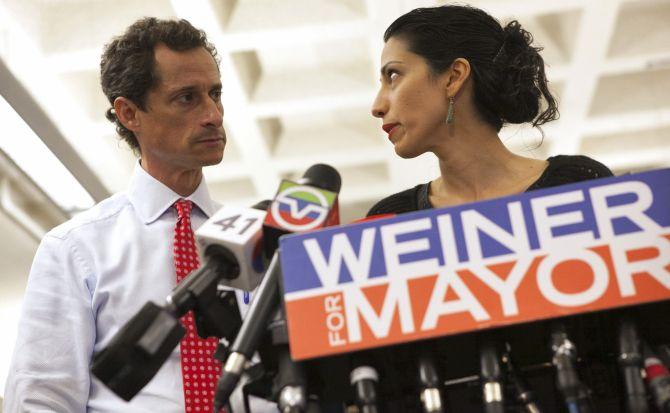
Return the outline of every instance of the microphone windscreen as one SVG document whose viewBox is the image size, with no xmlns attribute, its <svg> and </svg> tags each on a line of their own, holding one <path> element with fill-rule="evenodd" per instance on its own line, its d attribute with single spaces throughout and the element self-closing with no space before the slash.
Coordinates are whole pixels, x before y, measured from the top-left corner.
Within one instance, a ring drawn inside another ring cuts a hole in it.
<svg viewBox="0 0 670 413">
<path fill-rule="evenodd" d="M 272 201 L 273 200 L 267 200 L 267 199 L 258 202 L 251 207 L 251 208 L 264 211 L 267 211 L 268 207 L 271 205 Z"/>
<path fill-rule="evenodd" d="M 384 214 L 378 214 L 365 217 L 352 221 L 352 224 L 354 224 L 382 219 L 389 218 L 397 216 L 397 214 L 393 213 L 386 213 Z"/>
<path fill-rule="evenodd" d="M 297 181 L 299 184 L 308 185 L 327 190 L 332 192 L 339 193 L 341 186 L 341 177 L 338 171 L 330 165 L 322 164 L 315 164 L 308 168 L 301 179 Z"/>
</svg>

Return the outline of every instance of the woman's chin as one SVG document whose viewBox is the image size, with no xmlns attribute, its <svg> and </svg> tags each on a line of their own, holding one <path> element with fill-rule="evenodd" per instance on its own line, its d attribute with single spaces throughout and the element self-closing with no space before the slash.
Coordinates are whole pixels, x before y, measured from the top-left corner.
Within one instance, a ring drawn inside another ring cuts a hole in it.
<svg viewBox="0 0 670 413">
<path fill-rule="evenodd" d="M 409 159 L 414 158 L 422 154 L 416 150 L 416 148 L 407 147 L 401 144 L 395 144 L 394 149 L 397 155 L 400 157 L 404 159 Z"/>
</svg>

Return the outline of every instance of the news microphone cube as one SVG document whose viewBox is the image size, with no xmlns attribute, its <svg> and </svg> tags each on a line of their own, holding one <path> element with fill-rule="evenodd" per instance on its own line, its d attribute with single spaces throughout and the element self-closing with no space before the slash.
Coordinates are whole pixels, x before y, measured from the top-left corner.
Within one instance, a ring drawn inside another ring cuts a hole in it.
<svg viewBox="0 0 670 413">
<path fill-rule="evenodd" d="M 267 212 L 256 209 L 228 206 L 224 206 L 200 227 L 195 233 L 202 263 L 206 258 L 206 250 L 211 245 L 219 245 L 228 249 L 236 259 L 240 269 L 239 274 L 236 278 L 227 278 L 225 274 L 222 283 L 227 286 L 247 291 L 251 291 L 257 287 L 263 276 L 264 269 L 262 239 L 262 226 Z"/>
<path fill-rule="evenodd" d="M 266 255 L 271 256 L 277 248 L 279 237 L 284 234 L 304 232 L 339 224 L 339 211 L 337 199 L 337 193 L 327 190 L 286 180 L 282 180 L 276 195 L 273 200 L 264 222 L 265 244 Z"/>
</svg>

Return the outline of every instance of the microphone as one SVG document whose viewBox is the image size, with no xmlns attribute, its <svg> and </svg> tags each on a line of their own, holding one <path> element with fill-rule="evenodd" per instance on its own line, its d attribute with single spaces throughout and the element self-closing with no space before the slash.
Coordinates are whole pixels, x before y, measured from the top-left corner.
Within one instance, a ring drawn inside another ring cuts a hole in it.
<svg viewBox="0 0 670 413">
<path fill-rule="evenodd" d="M 173 313 L 152 302 L 147 302 L 116 334 L 107 347 L 94 356 L 91 369 L 92 374 L 113 392 L 125 401 L 130 401 L 154 376 L 170 355 L 185 333 L 185 329 Z"/>
<path fill-rule="evenodd" d="M 309 168 L 297 182 L 282 180 L 263 224 L 264 245 L 266 257 L 270 257 L 278 247 L 278 241 L 280 236 L 291 233 L 296 233 L 314 230 L 334 225 L 339 225 L 339 205 L 336 197 L 341 188 L 341 178 L 338 172 L 330 166 L 323 164 L 315 164 Z"/>
<path fill-rule="evenodd" d="M 377 370 L 368 365 L 361 365 L 350 372 L 350 382 L 354 389 L 354 394 L 358 408 L 361 413 L 377 413 L 377 391 L 376 387 L 379 380 Z"/>
<path fill-rule="evenodd" d="M 369 216 L 352 221 L 351 224 L 354 224 L 382 219 L 389 218 L 397 216 L 397 214 L 393 213 L 385 213 L 383 214 L 378 214 Z"/>
<path fill-rule="evenodd" d="M 619 324 L 618 340 L 619 348 L 619 356 L 618 360 L 624 382 L 627 410 L 632 413 L 644 413 L 648 412 L 645 387 L 642 376 L 642 366 L 643 362 L 640 350 L 640 339 L 635 325 L 631 319 L 627 318 L 623 318 Z"/>
<path fill-rule="evenodd" d="M 262 253 L 262 226 L 271 201 L 265 200 L 258 203 L 251 208 L 245 208 L 225 206 L 220 209 L 195 232 L 196 239 L 202 259 L 206 257 L 208 251 L 213 248 L 224 247 L 228 254 L 228 259 L 235 263 L 238 268 L 236 272 L 226 273 L 221 281 L 222 285 L 232 288 L 248 291 L 252 291 L 258 286 L 263 275 L 264 265 Z"/>
<path fill-rule="evenodd" d="M 511 356 L 511 347 L 509 343 L 506 343 L 506 348 L 502 358 L 503 363 L 506 367 L 508 377 L 516 391 L 517 400 L 521 405 L 526 413 L 542 413 L 536 402 L 534 393 L 530 388 L 525 380 L 518 374 L 514 363 Z"/>
<path fill-rule="evenodd" d="M 592 413 L 590 398 L 587 390 L 578 377 L 575 364 L 576 360 L 576 348 L 568 336 L 564 326 L 559 323 L 552 325 L 550 348 L 553 353 L 552 363 L 555 367 L 556 371 L 556 385 L 563 397 L 567 408 L 570 413 Z"/>
<path fill-rule="evenodd" d="M 646 374 L 646 381 L 650 389 L 659 412 L 664 413 L 670 413 L 670 374 L 667 368 L 659 358 L 646 343 L 642 344 L 642 354 L 644 361 L 644 370 Z"/>
<path fill-rule="evenodd" d="M 504 413 L 504 400 L 502 382 L 502 374 L 497 350 L 492 341 L 485 341 L 480 350 L 480 373 L 484 403 L 485 413 Z"/>
<path fill-rule="evenodd" d="M 444 411 L 442 398 L 440 392 L 441 382 L 440 377 L 435 364 L 435 360 L 428 351 L 422 353 L 418 360 L 419 366 L 418 370 L 419 374 L 419 382 L 422 389 L 420 397 L 424 413 L 443 413 Z"/>
<path fill-rule="evenodd" d="M 654 347 L 655 353 L 661 361 L 665 366 L 670 366 L 670 345 L 666 344 L 661 344 L 663 345 L 658 345 Z"/>
<path fill-rule="evenodd" d="M 212 336 L 230 339 L 235 336 L 242 322 L 234 292 L 217 289 L 221 280 L 233 280 L 242 278 L 251 271 L 247 256 L 242 253 L 249 250 L 249 245 L 258 238 L 255 234 L 260 234 L 260 224 L 253 226 L 254 222 L 248 222 L 249 228 L 243 228 L 237 240 L 210 230 L 219 217 L 230 216 L 231 208 L 223 208 L 208 220 L 210 231 L 200 238 L 200 250 L 202 266 L 192 272 L 171 291 L 164 306 L 149 302 L 119 330 L 107 347 L 94 356 L 91 372 L 111 390 L 124 400 L 129 401 L 152 379 L 185 334 L 185 330 L 178 319 L 193 309 L 198 335 L 204 338 Z M 240 210 L 249 215 L 266 213 L 255 209 Z M 255 204 L 254 208 L 267 208 L 268 200 Z M 223 230 L 216 228 L 217 232 L 226 232 L 227 228 Z M 229 222 L 232 228 L 236 224 Z"/>
<path fill-rule="evenodd" d="M 359 355 L 354 355 L 352 363 L 357 367 L 353 368 L 350 373 L 350 382 L 354 389 L 356 403 L 360 411 L 365 412 L 372 413 L 377 411 L 377 391 L 378 375 L 377 371 L 373 365 L 367 361 L 363 362 L 366 358 Z M 436 408 L 441 409 L 441 400 L 439 392 L 439 383 L 435 386 L 429 385 L 421 392 L 421 397 L 424 408 Z M 397 216 L 393 213 L 387 213 L 368 216 L 353 221 L 352 224 L 354 224 Z M 420 380 L 431 380 L 436 377 L 436 371 L 429 372 L 430 366 L 424 364 L 425 371 L 420 364 L 419 369 Z M 428 412 L 441 412 L 441 410 L 425 410 Z"/>
<path fill-rule="evenodd" d="M 283 180 L 263 222 L 263 243 L 266 257 L 273 257 L 238 334 L 230 348 L 230 353 L 223 367 L 223 371 L 218 383 L 214 401 L 216 411 L 225 405 L 236 386 L 246 366 L 256 349 L 261 337 L 266 330 L 269 318 L 280 302 L 278 283 L 281 271 L 277 249 L 279 237 L 289 233 L 319 229 L 331 224 L 339 224 L 339 213 L 337 203 L 337 194 L 341 187 L 341 179 L 339 173 L 332 167 L 322 164 L 318 164 L 309 168 L 298 182 Z"/>
<path fill-rule="evenodd" d="M 279 411 L 289 413 L 306 411 L 308 404 L 308 396 L 305 389 L 306 383 L 305 375 L 302 363 L 294 363 L 290 355 L 288 345 L 285 344 L 278 347 L 278 370 L 276 382 L 280 390 L 277 403 Z"/>
</svg>

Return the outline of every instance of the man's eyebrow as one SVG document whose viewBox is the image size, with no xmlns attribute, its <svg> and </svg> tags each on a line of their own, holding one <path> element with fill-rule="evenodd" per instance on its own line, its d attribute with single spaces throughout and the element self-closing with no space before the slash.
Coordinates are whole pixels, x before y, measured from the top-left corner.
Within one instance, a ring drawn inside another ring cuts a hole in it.
<svg viewBox="0 0 670 413">
<path fill-rule="evenodd" d="M 200 88 L 199 87 L 194 85 L 185 85 L 187 86 L 176 87 L 172 90 L 168 90 L 168 94 L 170 95 L 174 95 L 185 92 L 192 92 L 196 91 Z M 218 83 L 212 84 L 209 88 L 209 90 L 217 89 L 218 90 L 222 89 L 222 83 L 220 82 L 216 82 Z"/>
<path fill-rule="evenodd" d="M 171 90 L 167 90 L 169 95 L 173 95 L 185 92 L 191 92 L 196 90 L 197 88 L 192 85 L 188 85 L 186 86 L 177 87 Z"/>
<path fill-rule="evenodd" d="M 395 63 L 399 63 L 402 64 L 402 62 L 400 61 L 389 61 L 383 66 L 382 67 L 380 70 L 381 75 L 384 75 L 385 72 L 387 67 L 391 64 Z"/>
</svg>

